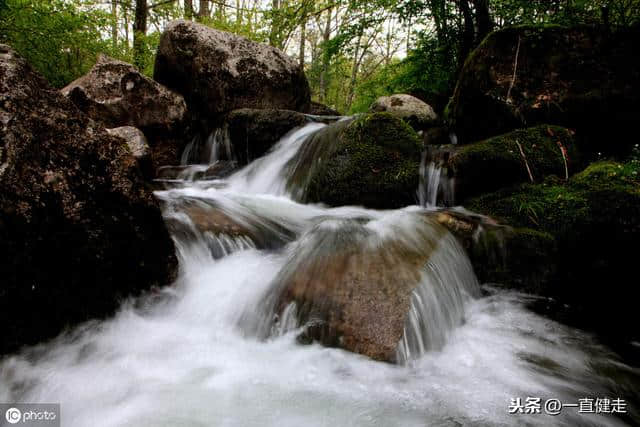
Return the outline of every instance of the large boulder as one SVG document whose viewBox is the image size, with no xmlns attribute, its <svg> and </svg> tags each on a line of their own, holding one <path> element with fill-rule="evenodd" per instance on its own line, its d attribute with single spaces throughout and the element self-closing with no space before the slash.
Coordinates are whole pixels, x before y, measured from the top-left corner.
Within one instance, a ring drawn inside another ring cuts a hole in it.
<svg viewBox="0 0 640 427">
<path fill-rule="evenodd" d="M 108 128 L 131 126 L 138 128 L 145 134 L 153 150 L 154 163 L 158 166 L 166 164 L 175 164 L 183 147 L 178 142 L 185 129 L 187 108 L 183 97 L 141 74 L 133 65 L 100 54 L 95 66 L 85 75 L 74 81 L 62 89 L 62 93 L 71 99 L 74 104 L 93 119 L 104 124 Z"/>
<path fill-rule="evenodd" d="M 295 165 L 290 182 L 292 193 L 299 199 L 310 202 L 321 202 L 332 206 L 359 205 L 374 208 L 396 208 L 415 204 L 419 178 L 419 166 L 421 158 L 422 144 L 414 130 L 402 120 L 388 113 L 364 114 L 352 121 L 343 120 L 330 125 L 314 134 L 294 161 Z"/>
<path fill-rule="evenodd" d="M 264 303 L 265 308 L 275 311 L 276 329 L 267 321 L 267 334 L 275 330 L 304 326 L 304 332 L 300 337 L 303 341 L 316 340 L 327 346 L 334 346 L 365 355 L 373 359 L 390 362 L 404 362 L 410 354 L 398 352 L 403 342 L 408 349 L 437 349 L 444 345 L 446 333 L 462 322 L 462 306 L 465 297 L 474 294 L 476 284 L 463 252 L 446 272 L 431 270 L 426 263 L 439 256 L 439 251 L 451 250 L 452 238 L 446 229 L 427 216 L 402 212 L 388 222 L 383 221 L 373 225 L 366 224 L 364 220 L 327 219 L 308 231 L 290 252 L 290 257 L 276 278 Z M 429 324 L 419 331 L 420 336 L 412 336 L 411 321 L 418 321 L 423 310 L 429 310 Z M 447 304 L 449 310 L 444 319 L 439 316 L 441 304 Z M 414 306 L 416 292 L 425 297 Z M 293 313 L 295 324 L 284 324 Z M 423 287 L 428 296 L 420 294 L 419 287 Z"/>
<path fill-rule="evenodd" d="M 401 118 L 417 130 L 426 129 L 432 126 L 438 122 L 438 116 L 430 105 L 413 96 L 406 94 L 396 94 L 392 95 L 379 97 L 371 106 L 369 112 L 388 112 Z"/>
<path fill-rule="evenodd" d="M 190 107 L 198 113 L 203 121 L 208 121 L 225 112 L 240 108 L 273 108 L 307 112 L 310 106 L 310 89 L 303 71 L 297 62 L 276 48 L 251 41 L 243 37 L 211 28 L 191 21 L 177 20 L 167 26 L 159 42 L 154 71 L 155 80 L 182 94 Z"/>
<path fill-rule="evenodd" d="M 545 296 L 551 296 L 582 310 L 588 326 L 603 330 L 609 335 L 621 334 L 638 339 L 635 314 L 640 293 L 632 280 L 636 276 L 637 248 L 640 238 L 640 161 L 636 159 L 624 163 L 598 162 L 564 182 L 552 176 L 539 185 L 525 184 L 472 199 L 467 204 L 467 208 L 490 216 L 517 229 L 525 228 L 539 232 L 535 237 L 547 247 L 553 247 L 553 257 L 523 258 L 523 262 L 542 262 L 550 264 L 557 274 L 544 276 L 546 281 L 535 286 L 529 282 L 525 290 L 542 289 Z M 501 275 L 501 282 L 516 286 L 527 281 L 521 279 L 526 270 L 521 270 L 519 274 Z M 530 234 L 523 236 L 520 247 L 533 242 Z"/>
<path fill-rule="evenodd" d="M 542 125 L 536 127 L 515 131 L 479 142 L 454 148 L 444 165 L 455 180 L 454 190 L 456 203 L 461 203 L 467 198 L 490 192 L 524 182 L 542 182 L 548 176 L 553 175 L 567 179 L 574 171 L 579 161 L 572 132 L 564 128 L 554 126 Z"/>
<path fill-rule="evenodd" d="M 592 151 L 618 152 L 627 150 L 632 143 L 628 135 L 635 132 L 637 118 L 640 114 L 640 26 L 609 34 L 596 28 L 580 27 L 569 28 L 557 26 L 518 26 L 491 33 L 467 58 L 446 114 L 448 122 L 456 130 L 460 143 L 469 143 L 516 129 L 542 123 L 549 123 L 577 129 L 578 135 L 588 140 Z"/>
<path fill-rule="evenodd" d="M 0 252 L 2 259 L 0 266 L 0 322 L 4 325 L 0 353 L 14 351 L 22 345 L 37 342 L 57 334 L 66 326 L 112 312 L 125 297 L 157 285 L 168 284 L 175 275 L 177 264 L 172 241 L 166 229 L 157 203 L 142 177 L 136 161 L 124 140 L 108 134 L 102 127 L 77 109 L 70 100 L 54 89 L 8 46 L 0 44 L 0 137 Z"/>
</svg>

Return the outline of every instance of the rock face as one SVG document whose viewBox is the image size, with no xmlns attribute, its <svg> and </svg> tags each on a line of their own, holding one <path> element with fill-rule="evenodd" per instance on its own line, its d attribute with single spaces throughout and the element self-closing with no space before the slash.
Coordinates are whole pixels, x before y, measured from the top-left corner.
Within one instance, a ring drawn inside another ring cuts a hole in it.
<svg viewBox="0 0 640 427">
<path fill-rule="evenodd" d="M 153 150 L 153 159 L 156 166 L 167 164 L 175 164 L 182 148 L 178 141 L 184 131 L 186 124 L 187 107 L 183 97 L 143 75 L 133 65 L 101 55 L 92 69 L 85 75 L 62 89 L 62 93 L 71 99 L 76 106 L 92 118 L 110 128 L 125 126 L 132 126 L 138 128 L 146 135 Z"/>
<path fill-rule="evenodd" d="M 310 120 L 303 114 L 288 110 L 260 109 L 240 109 L 230 112 L 225 118 L 225 124 L 235 157 L 239 164 L 244 165 L 263 155 L 286 134 L 294 128 L 306 124 Z"/>
<path fill-rule="evenodd" d="M 456 148 L 446 162 L 445 166 L 455 179 L 455 195 L 456 203 L 461 203 L 467 198 L 524 182 L 541 182 L 549 175 L 567 178 L 572 174 L 579 161 L 572 133 L 567 129 L 555 126 L 543 125 L 516 131 L 475 143 Z"/>
<path fill-rule="evenodd" d="M 534 27 L 520 26 L 493 33 L 467 58 L 446 114 L 448 122 L 455 130 L 461 143 L 468 143 L 515 129 L 542 123 L 549 123 L 577 129 L 578 135 L 588 139 L 596 151 L 615 152 L 630 148 L 628 132 L 636 129 L 636 120 L 640 112 L 640 26 L 608 36 L 597 28 Z"/>
<path fill-rule="evenodd" d="M 302 70 L 295 61 L 274 47 L 253 42 L 243 37 L 213 29 L 190 21 L 178 20 L 169 24 L 161 37 L 157 53 L 154 71 L 154 79 L 183 95 L 189 106 L 197 112 L 202 120 L 207 121 L 219 114 L 240 108 L 258 108 L 287 109 L 296 111 L 307 112 L 310 106 L 310 92 L 308 83 Z"/>
<path fill-rule="evenodd" d="M 587 326 L 629 338 L 638 339 L 636 315 L 639 290 L 629 282 L 636 275 L 637 247 L 640 235 L 640 163 L 637 159 L 625 163 L 597 162 L 572 177 L 567 183 L 551 177 L 541 184 L 532 185 L 528 184 L 479 197 L 468 202 L 467 207 L 474 211 L 489 215 L 518 229 L 528 228 L 533 231 L 523 235 L 517 247 L 536 246 L 531 233 L 538 233 L 537 257 L 531 257 L 526 261 L 533 263 L 541 260 L 557 271 L 535 286 L 528 284 L 527 290 L 545 289 L 545 296 L 551 296 L 582 311 Z M 519 286 L 527 270 L 511 269 L 508 275 L 497 271 L 485 271 L 504 283 Z M 608 314 L 605 316 L 592 316 L 595 312 Z M 551 257 L 544 258 L 544 254 L 556 254 Z M 555 246 L 557 250 L 548 250 Z"/>
<path fill-rule="evenodd" d="M 297 160 L 294 177 L 291 182 L 305 190 L 297 192 L 300 199 L 313 202 L 322 202 L 332 206 L 353 205 L 361 205 L 373 208 L 396 208 L 414 204 L 416 200 L 422 145 L 418 137 L 411 127 L 400 119 L 388 113 L 366 114 L 352 121 L 342 121 L 335 123 L 316 133 L 301 152 L 301 157 Z"/>
<path fill-rule="evenodd" d="M 116 127 L 118 128 L 107 129 L 107 132 L 124 140 L 133 156 L 138 162 L 145 176 L 149 178 L 153 176 L 153 170 L 151 160 L 151 150 L 144 134 L 137 128 L 129 126 Z"/>
<path fill-rule="evenodd" d="M 370 107 L 370 112 L 388 112 L 396 116 L 401 118 L 407 122 L 413 127 L 418 130 L 430 127 L 437 123 L 438 117 L 432 107 L 419 99 L 407 94 L 396 94 L 389 96 L 383 96 L 377 99 Z"/>
<path fill-rule="evenodd" d="M 109 313 L 128 295 L 170 282 L 176 272 L 177 264 L 172 241 L 164 225 L 158 205 L 143 180 L 135 160 L 123 139 L 110 135 L 100 126 L 78 110 L 71 101 L 52 88 L 6 45 L 0 47 L 0 99 L 1 109 L 0 182 L 0 251 L 3 261 L 0 265 L 0 323 L 11 326 L 4 329 L 0 352 L 15 351 L 20 345 L 33 343 L 54 336 L 66 326 Z"/>
</svg>

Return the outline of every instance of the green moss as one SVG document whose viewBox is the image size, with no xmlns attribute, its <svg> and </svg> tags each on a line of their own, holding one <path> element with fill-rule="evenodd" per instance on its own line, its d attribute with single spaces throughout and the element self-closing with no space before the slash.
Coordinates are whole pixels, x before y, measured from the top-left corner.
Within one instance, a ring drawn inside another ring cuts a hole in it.
<svg viewBox="0 0 640 427">
<path fill-rule="evenodd" d="M 565 183 L 553 177 L 538 185 L 526 184 L 473 199 L 466 205 L 472 210 L 492 216 L 503 223 L 518 227 L 528 227 L 553 236 L 557 246 L 557 254 L 550 259 L 524 257 L 516 250 L 507 250 L 507 257 L 522 258 L 522 262 L 534 264 L 542 262 L 553 267 L 558 272 L 537 285 L 526 289 L 548 289 L 543 293 L 574 305 L 587 313 L 602 309 L 609 314 L 606 320 L 599 316 L 598 320 L 623 324 L 628 318 L 638 297 L 638 288 L 632 283 L 636 275 L 637 253 L 640 234 L 640 162 L 632 160 L 625 163 L 619 163 L 608 161 L 595 163 Z M 522 274 L 510 277 L 505 274 L 504 279 L 516 285 L 528 278 Z"/>
<path fill-rule="evenodd" d="M 418 136 L 408 124 L 388 113 L 375 113 L 361 116 L 349 124 L 335 137 L 336 141 L 327 141 L 325 145 L 335 143 L 335 149 L 328 153 L 320 168 L 313 173 L 308 187 L 307 200 L 336 206 L 343 205 L 362 205 L 375 208 L 393 208 L 415 203 L 415 193 L 418 183 L 419 164 L 422 147 Z"/>
<path fill-rule="evenodd" d="M 449 167 L 456 177 L 456 197 L 459 202 L 471 196 L 492 191 L 515 184 L 530 181 L 529 170 L 535 181 L 540 182 L 551 174 L 564 178 L 579 162 L 578 155 L 571 132 L 564 128 L 547 125 L 542 125 L 512 132 L 462 147 L 450 158 Z"/>
<path fill-rule="evenodd" d="M 474 244 L 469 254 L 478 278 L 484 283 L 498 283 L 530 292 L 537 293 L 544 292 L 555 272 L 556 267 L 553 261 L 556 256 L 556 242 L 554 237 L 549 233 L 527 228 L 496 228 L 482 233 L 478 244 Z"/>
</svg>

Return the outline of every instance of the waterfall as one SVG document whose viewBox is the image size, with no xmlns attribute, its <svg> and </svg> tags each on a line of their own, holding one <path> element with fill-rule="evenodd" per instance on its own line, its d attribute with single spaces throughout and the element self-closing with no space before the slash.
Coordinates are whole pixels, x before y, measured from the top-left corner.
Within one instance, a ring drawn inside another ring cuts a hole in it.
<svg viewBox="0 0 640 427">
<path fill-rule="evenodd" d="M 438 206 L 454 206 L 454 191 L 455 185 L 453 177 L 449 176 L 449 172 L 445 165 L 448 157 L 448 152 L 428 147 L 423 153 L 420 168 L 420 178 L 418 192 L 418 199 L 421 206 L 431 208 Z"/>
<path fill-rule="evenodd" d="M 327 208 L 298 202 L 310 169 L 326 159 L 332 147 L 329 129 L 320 123 L 311 123 L 284 136 L 269 153 L 231 175 L 214 180 L 201 178 L 190 166 L 176 169 L 156 194 L 178 253 L 181 269 L 175 284 L 126 301 L 112 318 L 92 321 L 70 330 L 55 339 L 0 360 L 0 402 L 60 402 L 65 427 L 165 425 L 170 426 L 218 425 L 225 426 L 347 426 L 504 425 L 613 426 L 637 423 L 637 413 L 621 419 L 605 414 L 581 414 L 568 406 L 559 416 L 508 414 L 510 399 L 533 396 L 572 404 L 585 397 L 622 397 L 637 409 L 637 369 L 627 365 L 589 335 L 537 315 L 527 308 L 534 297 L 478 284 L 463 246 L 432 216 L 438 213 L 420 206 L 384 211 L 352 207 Z M 421 204 L 429 207 L 448 199 L 442 164 L 423 158 Z M 196 158 L 203 141 L 194 139 L 183 155 L 183 162 L 209 163 L 229 154 L 222 132 L 213 134 L 206 159 Z M 392 356 L 387 364 L 359 354 L 371 349 L 371 342 L 381 343 Z"/>
</svg>

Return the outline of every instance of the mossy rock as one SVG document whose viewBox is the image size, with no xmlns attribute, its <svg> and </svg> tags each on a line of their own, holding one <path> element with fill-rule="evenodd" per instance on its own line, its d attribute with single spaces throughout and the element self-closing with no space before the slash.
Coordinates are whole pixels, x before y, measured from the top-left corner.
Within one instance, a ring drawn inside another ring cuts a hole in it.
<svg viewBox="0 0 640 427">
<path fill-rule="evenodd" d="M 626 154 L 633 143 L 627 136 L 635 132 L 637 118 L 640 111 L 640 25 L 608 34 L 597 28 L 583 26 L 565 27 L 555 26 L 520 26 L 507 28 L 491 33 L 466 59 L 451 100 L 445 111 L 445 119 L 458 135 L 460 143 L 469 143 L 516 129 L 543 123 L 550 123 L 576 129 L 585 151 L 612 154 Z"/>
<path fill-rule="evenodd" d="M 504 228 L 489 230 L 481 234 L 469 251 L 469 256 L 477 276 L 482 283 L 496 283 L 528 292 L 538 294 L 548 292 L 548 287 L 556 272 L 556 266 L 555 261 L 557 248 L 555 239 L 551 234 L 527 228 Z"/>
<path fill-rule="evenodd" d="M 588 323 L 597 321 L 607 325 L 618 324 L 620 333 L 638 337 L 638 333 L 631 326 L 640 293 L 636 285 L 638 250 L 640 238 L 640 161 L 632 160 L 625 163 L 608 161 L 595 163 L 565 183 L 555 178 L 549 178 L 544 183 L 536 185 L 525 184 L 515 188 L 501 191 L 470 200 L 467 206 L 474 211 L 492 216 L 503 223 L 518 227 L 531 228 L 553 236 L 557 245 L 557 254 L 553 260 L 557 273 L 549 283 L 541 283 L 539 287 L 544 295 L 554 297 L 582 308 L 585 313 L 599 314 L 583 320 Z"/>
<path fill-rule="evenodd" d="M 447 166 L 455 178 L 455 194 L 458 204 L 469 197 L 532 180 L 540 182 L 550 175 L 567 178 L 579 162 L 579 157 L 571 131 L 561 127 L 545 125 L 519 130 L 461 147 L 448 159 Z"/>
<path fill-rule="evenodd" d="M 419 137 L 411 127 L 400 119 L 388 113 L 374 113 L 361 116 L 350 122 L 339 122 L 318 133 L 315 144 L 310 144 L 309 149 L 315 153 L 303 156 L 313 160 L 307 166 L 314 168 L 310 176 L 304 200 L 310 202 L 321 202 L 332 206 L 353 205 L 360 205 L 373 208 L 397 208 L 415 203 L 419 177 L 419 169 L 422 147 Z"/>
</svg>

